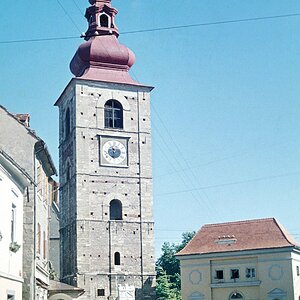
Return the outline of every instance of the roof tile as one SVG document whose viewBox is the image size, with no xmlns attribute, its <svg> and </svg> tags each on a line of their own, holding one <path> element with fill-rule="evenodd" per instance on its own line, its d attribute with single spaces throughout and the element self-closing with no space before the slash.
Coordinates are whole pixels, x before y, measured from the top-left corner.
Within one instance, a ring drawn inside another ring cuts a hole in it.
<svg viewBox="0 0 300 300">
<path fill-rule="evenodd" d="M 212 253 L 237 251 L 263 249 L 274 248 L 279 248 L 295 246 L 300 246 L 277 221 L 275 218 L 268 218 L 266 219 L 260 219 L 234 222 L 215 224 L 204 225 L 187 245 L 177 255 L 205 254 Z"/>
</svg>

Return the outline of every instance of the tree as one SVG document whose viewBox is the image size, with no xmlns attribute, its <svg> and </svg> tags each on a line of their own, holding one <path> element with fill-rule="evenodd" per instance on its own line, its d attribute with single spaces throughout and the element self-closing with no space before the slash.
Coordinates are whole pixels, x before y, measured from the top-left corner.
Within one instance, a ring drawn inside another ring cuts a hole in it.
<svg viewBox="0 0 300 300">
<path fill-rule="evenodd" d="M 195 234 L 194 230 L 193 232 L 186 232 L 182 234 L 182 242 L 179 244 L 165 242 L 162 247 L 162 255 L 158 259 L 156 263 L 157 277 L 157 285 L 156 289 L 157 299 L 177 300 L 181 299 L 181 287 L 180 270 L 180 266 L 179 262 L 175 256 L 175 254 L 184 248 L 188 242 L 192 239 Z"/>
</svg>

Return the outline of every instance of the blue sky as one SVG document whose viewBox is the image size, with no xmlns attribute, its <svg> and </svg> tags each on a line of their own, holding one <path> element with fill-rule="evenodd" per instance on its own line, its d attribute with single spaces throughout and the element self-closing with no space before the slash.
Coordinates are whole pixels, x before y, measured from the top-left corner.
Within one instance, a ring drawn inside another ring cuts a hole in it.
<svg viewBox="0 0 300 300">
<path fill-rule="evenodd" d="M 299 56 L 300 16 L 162 31 L 121 35 L 119 40 L 134 51 L 137 59 L 131 73 L 133 77 L 143 83 L 155 86 L 152 96 L 153 155 L 154 192 L 157 253 L 163 241 L 178 242 L 183 231 L 199 229 L 203 224 L 256 218 L 275 217 L 294 235 L 300 239 L 299 213 L 300 209 L 300 103 L 300 63 Z M 55 37 L 77 36 L 86 30 L 86 22 L 82 15 L 89 2 L 84 0 L 60 0 L 68 15 L 56 1 L 33 1 L 19 0 L 18 3 L 1 2 L 0 75 L 0 103 L 15 113 L 31 113 L 31 125 L 46 142 L 58 167 L 58 111 L 53 105 L 71 77 L 68 65 L 81 40 L 75 39 L 34 43 L 20 43 L 2 44 L 3 41 Z M 138 0 L 126 1 L 116 0 L 112 2 L 119 11 L 116 21 L 121 32 L 144 29 L 300 13 L 300 1 L 262 0 L 231 0 L 145 1 Z"/>
</svg>

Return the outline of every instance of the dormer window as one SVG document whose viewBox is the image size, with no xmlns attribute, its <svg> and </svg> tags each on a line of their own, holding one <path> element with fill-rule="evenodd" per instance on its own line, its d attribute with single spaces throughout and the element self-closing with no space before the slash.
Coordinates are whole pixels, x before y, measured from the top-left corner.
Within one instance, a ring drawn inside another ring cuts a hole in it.
<svg viewBox="0 0 300 300">
<path fill-rule="evenodd" d="M 107 14 L 103 13 L 100 16 L 100 27 L 104 27 L 109 28 L 110 26 L 110 18 Z"/>
</svg>

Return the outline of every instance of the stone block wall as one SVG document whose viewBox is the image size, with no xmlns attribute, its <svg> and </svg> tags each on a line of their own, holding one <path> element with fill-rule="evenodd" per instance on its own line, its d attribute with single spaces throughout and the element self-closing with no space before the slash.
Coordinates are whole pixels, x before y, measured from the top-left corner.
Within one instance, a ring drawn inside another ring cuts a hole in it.
<svg viewBox="0 0 300 300">
<path fill-rule="evenodd" d="M 72 281 L 87 291 L 82 299 L 97 299 L 98 290 L 105 289 L 105 297 L 111 295 L 112 299 L 116 299 L 118 284 L 126 283 L 136 287 L 137 293 L 141 295 L 136 299 L 144 299 L 143 289 L 150 293 L 150 289 L 143 288 L 151 286 L 155 276 L 153 207 L 152 194 L 152 171 L 150 117 L 150 103 L 149 88 L 99 82 L 93 82 L 73 79 L 57 103 L 60 109 L 60 170 L 62 187 L 61 192 L 61 208 L 62 220 L 61 224 L 62 242 L 62 263 L 65 269 L 64 274 L 72 277 Z M 103 140 L 118 140 L 127 145 L 127 152 L 126 165 L 119 166 L 103 164 L 101 158 Z M 112 99 L 119 101 L 123 107 L 124 129 L 114 129 L 104 128 L 104 106 L 106 102 Z M 122 204 L 122 220 L 110 220 L 110 202 L 117 198 Z M 68 108 L 71 113 L 71 137 L 64 140 L 65 113 Z M 74 247 L 76 255 L 73 267 L 70 266 L 68 239 L 62 236 L 71 236 L 76 243 Z M 71 164 L 71 175 L 69 182 L 65 181 L 67 170 Z M 114 260 L 116 251 L 120 254 L 120 265 L 116 265 Z M 76 226 L 71 225 L 75 221 Z"/>
</svg>

